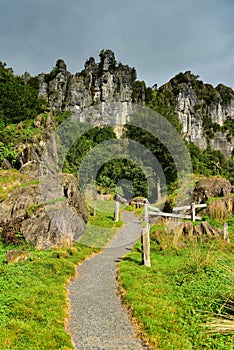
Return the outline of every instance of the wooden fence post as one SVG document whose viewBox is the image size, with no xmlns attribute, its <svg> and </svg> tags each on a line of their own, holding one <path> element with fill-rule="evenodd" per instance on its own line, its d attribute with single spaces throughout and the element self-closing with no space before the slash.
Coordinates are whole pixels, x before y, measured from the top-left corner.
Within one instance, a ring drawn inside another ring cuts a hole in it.
<svg viewBox="0 0 234 350">
<path fill-rule="evenodd" d="M 160 179 L 158 179 L 157 186 L 157 201 L 160 201 L 161 199 L 161 188 Z"/>
<path fill-rule="evenodd" d="M 148 223 L 145 229 L 144 227 L 142 230 L 141 238 L 142 252 L 142 262 L 145 266 L 150 267 L 151 267 L 150 254 L 150 226 Z"/>
<path fill-rule="evenodd" d="M 196 214 L 195 207 L 195 203 L 192 203 L 191 206 L 191 220 L 194 221 L 196 220 Z"/>
<path fill-rule="evenodd" d="M 114 218 L 117 223 L 119 220 L 119 213 L 120 203 L 117 201 L 115 201 L 115 207 Z"/>
<path fill-rule="evenodd" d="M 225 221 L 223 225 L 223 231 L 224 239 L 229 245 L 230 241 L 228 231 L 228 225 Z"/>
<path fill-rule="evenodd" d="M 149 220 L 148 210 L 148 206 L 146 205 L 145 204 L 144 217 L 144 222 L 148 224 Z"/>
</svg>

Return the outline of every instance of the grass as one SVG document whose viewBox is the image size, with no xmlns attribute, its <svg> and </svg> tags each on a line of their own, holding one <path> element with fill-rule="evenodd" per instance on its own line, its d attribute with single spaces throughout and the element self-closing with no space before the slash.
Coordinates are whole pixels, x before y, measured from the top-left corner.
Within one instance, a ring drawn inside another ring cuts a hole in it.
<svg viewBox="0 0 234 350">
<path fill-rule="evenodd" d="M 234 335 L 233 331 L 234 319 L 234 260 L 233 256 L 234 248 L 234 227 L 229 227 L 231 242 L 228 246 L 224 241 L 215 239 L 207 241 L 206 239 L 183 241 L 183 249 L 173 246 L 173 233 L 165 233 L 163 225 L 153 227 L 151 234 L 151 269 L 141 265 L 140 242 L 136 245 L 134 250 L 123 259 L 119 266 L 119 277 L 125 300 L 130 305 L 133 316 L 137 319 L 151 344 L 154 349 L 177 350 L 204 349 L 229 350 L 233 349 Z"/>
<path fill-rule="evenodd" d="M 93 249 L 76 244 L 71 248 L 65 248 L 56 250 L 40 251 L 32 251 L 29 259 L 25 261 L 7 265 L 5 260 L 6 254 L 6 249 L 1 243 L 0 248 L 0 287 L 1 291 L 0 298 L 0 349 L 8 349 L 12 350 L 27 349 L 72 349 L 72 344 L 69 336 L 65 330 L 65 322 L 67 306 L 67 300 L 65 287 L 68 279 L 75 274 L 75 266 L 92 253 Z"/>
<path fill-rule="evenodd" d="M 91 217 L 84 238 L 79 242 L 75 243 L 73 247 L 66 247 L 59 249 L 53 249 L 45 251 L 35 251 L 28 243 L 21 246 L 4 246 L 0 242 L 0 350 L 26 350 L 51 349 L 62 350 L 73 349 L 70 337 L 66 332 L 65 325 L 68 307 L 66 287 L 67 283 L 75 274 L 76 265 L 92 254 L 99 251 L 113 236 L 121 223 L 115 223 L 112 216 L 105 213 L 98 212 L 95 218 Z M 30 256 L 27 260 L 11 264 L 6 264 L 6 250 L 10 249 L 22 249 L 30 252 Z"/>
<path fill-rule="evenodd" d="M 9 170 L 6 170 L 0 169 L 0 203 L 8 197 L 9 193 L 16 189 L 16 188 L 30 186 L 28 185 L 38 184 L 39 182 L 38 180 L 34 180 L 30 179 L 27 175 L 21 173 L 17 170 L 13 169 Z"/>
<path fill-rule="evenodd" d="M 113 200 L 104 201 L 102 200 L 89 200 L 88 203 L 89 206 L 93 208 L 95 207 L 97 211 L 108 213 L 110 214 L 114 212 L 115 208 L 115 201 Z"/>
<path fill-rule="evenodd" d="M 122 221 L 116 222 L 114 220 L 114 216 L 113 212 L 108 211 L 111 207 L 111 203 L 109 203 L 109 208 L 107 203 L 104 207 L 98 206 L 105 211 L 96 211 L 96 216 L 90 216 L 86 231 L 79 241 L 79 243 L 88 246 L 95 248 L 101 248 L 105 247 L 108 243 L 115 235 L 117 231 L 122 225 Z M 107 205 L 108 210 L 105 210 Z"/>
</svg>

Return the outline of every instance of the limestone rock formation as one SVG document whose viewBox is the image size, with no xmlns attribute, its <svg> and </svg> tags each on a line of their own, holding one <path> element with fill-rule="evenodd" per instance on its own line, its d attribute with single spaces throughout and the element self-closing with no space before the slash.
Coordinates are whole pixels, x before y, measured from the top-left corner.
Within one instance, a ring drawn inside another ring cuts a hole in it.
<svg viewBox="0 0 234 350">
<path fill-rule="evenodd" d="M 195 226 L 190 222 L 182 222 L 176 227 L 174 231 L 175 235 L 175 241 L 176 241 L 180 238 L 178 237 L 183 237 L 190 238 L 203 235 L 209 237 L 215 237 L 217 238 L 222 236 L 223 235 L 223 231 L 215 226 L 211 226 L 208 222 L 203 221 L 201 224 Z"/>
<path fill-rule="evenodd" d="M 214 150 L 219 150 L 225 154 L 228 158 L 232 154 L 234 142 L 234 137 L 228 126 L 233 123 L 234 117 L 234 92 L 232 89 L 220 84 L 215 88 L 209 84 L 205 84 L 199 80 L 197 76 L 188 71 L 184 73 L 180 73 L 159 89 L 169 96 L 170 102 L 174 107 L 178 114 L 179 119 L 182 125 L 182 133 L 187 140 L 193 142 L 203 150 L 209 145 Z"/>
<path fill-rule="evenodd" d="M 77 186 L 75 178 L 71 175 L 64 174 L 59 177 L 55 176 L 46 179 L 41 179 L 41 184 L 34 184 L 19 188 L 12 192 L 6 200 L 0 204 L 0 216 L 2 221 L 6 223 L 18 218 L 19 226 L 19 230 L 27 241 L 31 242 L 37 249 L 44 249 L 66 245 L 70 245 L 80 237 L 84 232 L 88 216 L 87 208 Z"/>
<path fill-rule="evenodd" d="M 118 113 L 113 113 L 115 120 L 111 121 L 114 126 L 120 124 L 122 125 L 126 123 L 126 119 L 132 110 L 132 96 L 133 86 L 136 76 L 135 69 L 121 63 L 117 64 L 115 58 L 114 53 L 110 50 L 102 50 L 100 54 L 100 62 L 96 63 L 93 57 L 89 58 L 85 64 L 84 70 L 79 73 L 73 74 L 67 71 L 66 65 L 63 60 L 58 60 L 53 70 L 48 74 L 41 74 L 38 76 L 39 82 L 39 96 L 47 99 L 53 109 L 62 111 L 69 110 L 75 115 L 79 116 L 81 110 L 88 107 L 98 105 L 102 105 L 101 112 L 105 111 L 106 105 L 113 102 L 120 102 L 120 107 Z M 100 111 L 97 117 L 101 118 Z M 85 121 L 83 118 L 81 121 Z"/>
<path fill-rule="evenodd" d="M 53 109 L 62 111 L 69 110 L 83 122 L 91 116 L 84 115 L 80 116 L 82 110 L 91 106 L 102 106 L 98 110 L 95 117 L 91 117 L 94 124 L 96 119 L 104 123 L 102 114 L 107 108 L 107 104 L 119 102 L 118 110 L 112 112 L 112 119 L 107 122 L 114 126 L 118 134 L 132 112 L 134 103 L 145 104 L 146 100 L 146 86 L 140 82 L 136 80 L 136 73 L 135 69 L 121 63 L 117 64 L 114 53 L 110 50 L 101 50 L 100 55 L 100 62 L 96 63 L 94 58 L 90 57 L 85 63 L 84 68 L 81 72 L 72 75 L 67 69 L 65 62 L 61 59 L 57 61 L 56 65 L 49 74 L 42 73 L 37 77 L 39 82 L 39 96 L 45 98 Z M 182 134 L 186 140 L 193 142 L 203 150 L 209 145 L 213 150 L 220 150 L 229 158 L 233 150 L 234 138 L 229 126 L 234 120 L 234 90 L 221 84 L 215 88 L 209 84 L 205 84 L 189 71 L 179 74 L 158 89 L 154 87 L 151 91 L 156 90 L 164 93 L 164 97 L 177 113 L 182 127 Z"/>
<path fill-rule="evenodd" d="M 232 188 L 231 183 L 227 180 L 223 178 L 207 178 L 209 179 L 204 179 L 199 181 L 196 185 L 194 189 L 192 197 L 193 197 L 193 201 L 196 203 L 204 203 L 210 198 L 217 197 L 221 197 L 228 196 L 231 192 Z"/>
</svg>

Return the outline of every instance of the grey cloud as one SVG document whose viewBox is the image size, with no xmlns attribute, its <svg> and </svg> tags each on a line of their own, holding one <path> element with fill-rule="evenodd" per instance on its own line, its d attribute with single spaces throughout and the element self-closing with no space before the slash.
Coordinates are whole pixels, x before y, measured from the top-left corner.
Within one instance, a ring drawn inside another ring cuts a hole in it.
<svg viewBox="0 0 234 350">
<path fill-rule="evenodd" d="M 234 16 L 234 4 L 232 0 L 177 0 L 149 0 L 145 1 L 127 0 L 70 0 L 66 1 L 56 0 L 1 0 L 2 10 L 0 14 L 0 60 L 5 61 L 20 75 L 26 70 L 34 75 L 44 71 L 50 71 L 58 58 L 63 58 L 72 72 L 81 70 L 86 59 L 91 56 L 98 57 L 98 50 L 109 47 L 115 51 L 117 60 L 136 67 L 140 79 L 145 80 L 147 84 L 152 85 L 156 82 L 160 85 L 177 73 L 188 69 L 201 76 L 201 79 L 214 84 L 221 82 L 234 87 L 233 69 L 234 65 L 234 47 L 233 43 L 234 33 L 233 20 Z"/>
</svg>

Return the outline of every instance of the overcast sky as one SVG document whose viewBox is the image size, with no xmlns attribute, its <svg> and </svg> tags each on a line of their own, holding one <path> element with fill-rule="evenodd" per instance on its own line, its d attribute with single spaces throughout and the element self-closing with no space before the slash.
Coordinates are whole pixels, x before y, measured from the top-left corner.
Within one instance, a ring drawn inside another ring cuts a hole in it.
<svg viewBox="0 0 234 350">
<path fill-rule="evenodd" d="M 190 70 L 195 74 L 199 75 L 201 80 L 216 85 L 221 82 L 234 88 L 234 0 L 63 0 L 0 0 L 0 59 L 13 69 L 16 74 L 22 74 L 27 71 L 34 76 L 42 72 L 49 72 L 55 64 L 58 58 L 64 59 L 70 72 L 74 73 L 82 70 L 85 60 L 92 56 L 97 60 L 99 51 L 108 48 L 113 50 L 118 61 L 136 68 L 138 75 L 138 79 L 143 80 L 150 86 L 156 83 L 160 86 L 178 73 Z"/>
</svg>

